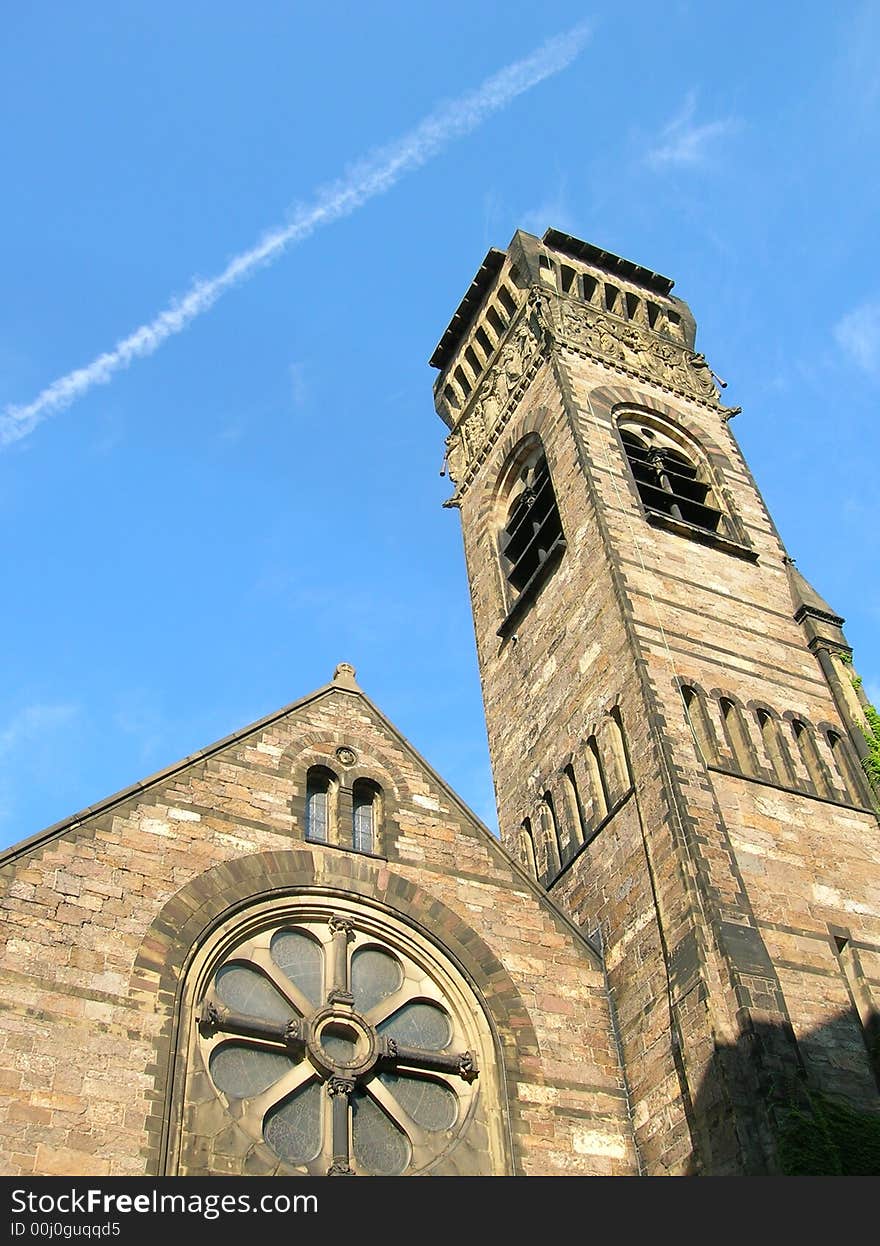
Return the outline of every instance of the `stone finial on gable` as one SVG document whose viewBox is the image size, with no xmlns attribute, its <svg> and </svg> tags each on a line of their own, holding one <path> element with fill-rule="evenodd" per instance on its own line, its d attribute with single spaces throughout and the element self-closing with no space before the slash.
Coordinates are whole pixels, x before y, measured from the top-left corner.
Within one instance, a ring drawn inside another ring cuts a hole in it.
<svg viewBox="0 0 880 1246">
<path fill-rule="evenodd" d="M 342 662 L 337 665 L 334 672 L 332 682 L 343 687 L 353 688 L 357 688 L 356 673 L 355 669 L 350 663 Z"/>
</svg>

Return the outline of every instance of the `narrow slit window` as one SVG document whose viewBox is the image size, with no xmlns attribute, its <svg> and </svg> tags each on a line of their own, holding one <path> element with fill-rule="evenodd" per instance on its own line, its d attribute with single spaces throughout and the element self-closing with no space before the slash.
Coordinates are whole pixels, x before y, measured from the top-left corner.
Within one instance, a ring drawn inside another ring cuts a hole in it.
<svg viewBox="0 0 880 1246">
<path fill-rule="evenodd" d="M 478 327 L 475 332 L 475 339 L 483 352 L 486 359 L 490 357 L 494 350 L 494 346 L 488 335 L 482 327 Z"/>
<path fill-rule="evenodd" d="M 605 307 L 609 312 L 614 313 L 619 312 L 618 300 L 620 295 L 620 289 L 609 283 L 604 283 L 604 289 Z"/>
<path fill-rule="evenodd" d="M 576 292 L 577 274 L 576 270 L 567 265 L 560 265 L 560 275 L 562 292 L 570 294 Z"/>
<path fill-rule="evenodd" d="M 484 365 L 478 358 L 474 349 L 470 346 L 465 349 L 465 358 L 472 371 L 475 378 L 479 377 L 483 371 Z"/>
<path fill-rule="evenodd" d="M 461 403 L 458 395 L 452 384 L 447 384 L 444 389 L 444 396 L 450 409 L 456 411 L 460 409 Z"/>
<path fill-rule="evenodd" d="M 595 304 L 597 301 L 597 292 L 599 284 L 596 279 L 588 274 L 582 274 L 582 283 L 583 297 L 586 302 Z"/>
</svg>

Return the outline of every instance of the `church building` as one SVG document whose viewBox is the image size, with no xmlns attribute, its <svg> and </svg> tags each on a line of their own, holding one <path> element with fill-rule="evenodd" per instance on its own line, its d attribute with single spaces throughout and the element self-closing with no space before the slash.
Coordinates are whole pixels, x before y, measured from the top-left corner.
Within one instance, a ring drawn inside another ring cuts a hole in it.
<svg viewBox="0 0 880 1246">
<path fill-rule="evenodd" d="M 462 528 L 502 840 L 498 841 L 370 700 L 345 661 L 321 689 L 4 852 L 0 962 L 0 1172 L 9 1175 L 211 1176 L 332 1175 L 723 1175 L 855 1171 L 880 1144 L 880 851 L 878 840 L 880 721 L 865 700 L 838 615 L 802 577 L 783 545 L 736 441 L 710 365 L 695 349 L 695 320 L 666 277 L 552 229 L 541 239 L 518 230 L 506 251 L 490 249 L 434 353 L 436 410 L 448 428 L 446 466 Z"/>
</svg>

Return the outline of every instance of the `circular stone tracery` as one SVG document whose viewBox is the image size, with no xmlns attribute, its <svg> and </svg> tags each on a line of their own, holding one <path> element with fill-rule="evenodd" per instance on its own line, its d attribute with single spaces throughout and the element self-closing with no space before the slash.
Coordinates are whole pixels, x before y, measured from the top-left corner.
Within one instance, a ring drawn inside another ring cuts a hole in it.
<svg viewBox="0 0 880 1246">
<path fill-rule="evenodd" d="M 379 1054 L 379 1042 L 377 1032 L 359 1015 L 337 1004 L 321 1010 L 308 1020 L 306 1044 L 309 1056 L 317 1069 L 326 1076 L 353 1077 L 365 1076 L 372 1072 Z"/>
<path fill-rule="evenodd" d="M 468 1045 L 464 1008 L 454 1006 L 423 961 L 344 915 L 326 914 L 263 930 L 238 944 L 214 972 L 197 1014 L 204 1063 L 217 1090 L 242 1129 L 257 1141 L 265 1143 L 285 1165 L 312 1173 L 393 1175 L 426 1170 L 451 1148 L 466 1127 L 476 1096 L 477 1063 Z"/>
</svg>

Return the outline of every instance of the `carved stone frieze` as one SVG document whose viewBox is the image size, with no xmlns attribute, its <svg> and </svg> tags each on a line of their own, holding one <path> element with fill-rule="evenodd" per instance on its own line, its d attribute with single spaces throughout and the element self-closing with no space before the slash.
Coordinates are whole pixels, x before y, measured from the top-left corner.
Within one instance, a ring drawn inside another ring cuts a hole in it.
<svg viewBox="0 0 880 1246">
<path fill-rule="evenodd" d="M 560 328 L 561 336 L 578 349 L 584 350 L 593 358 L 685 395 L 703 401 L 718 402 L 718 395 L 706 358 L 640 327 L 606 316 L 585 305 L 567 301 L 562 308 Z"/>
<path fill-rule="evenodd" d="M 513 397 L 547 335 L 613 367 L 699 401 L 719 404 L 719 396 L 705 357 L 633 323 L 626 323 L 574 300 L 551 300 L 543 290 L 533 290 L 515 326 L 487 371 L 447 441 L 447 466 L 452 482 L 459 485 L 491 437 L 505 422 Z"/>
<path fill-rule="evenodd" d="M 473 398 L 456 427 L 447 439 L 447 461 L 449 474 L 453 482 L 457 483 L 502 421 L 512 398 L 526 372 L 544 335 L 546 321 L 542 301 L 532 296 L 491 366 L 485 373 Z"/>
</svg>

